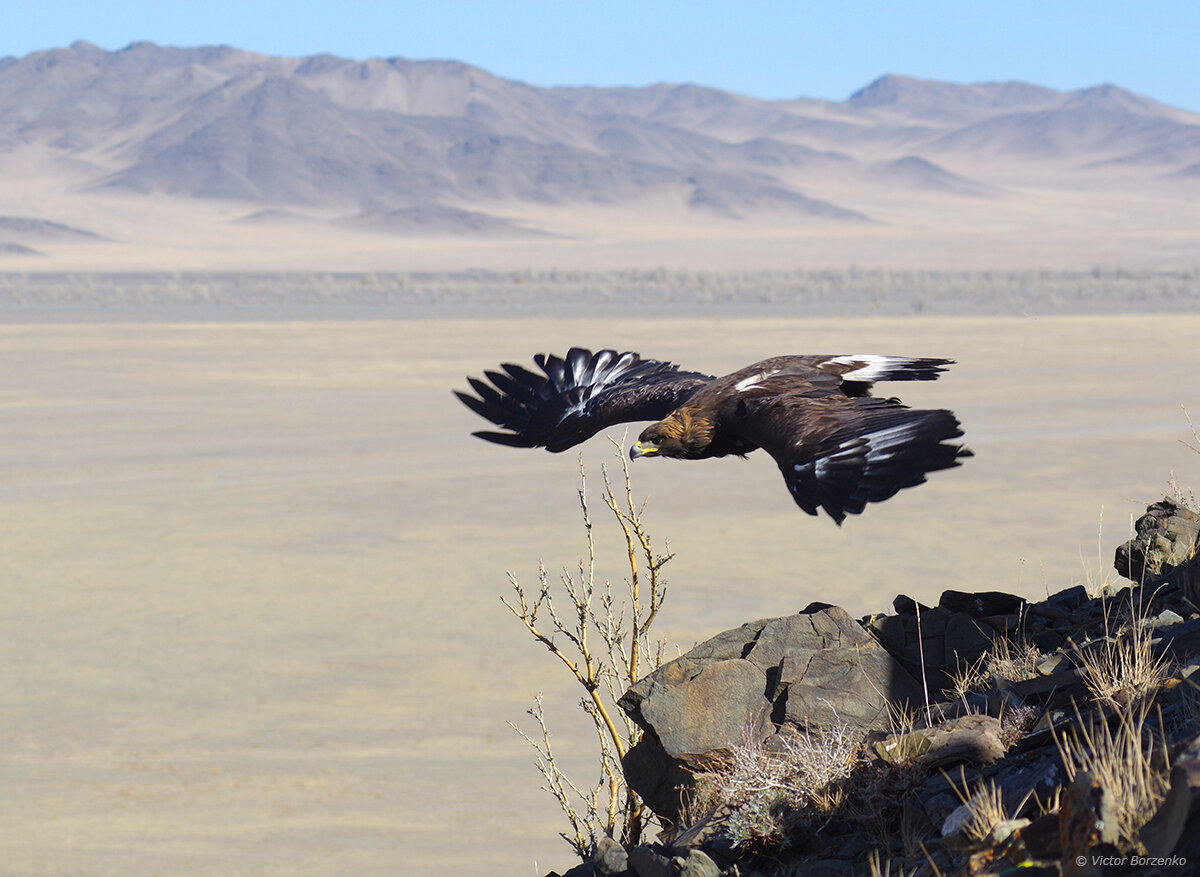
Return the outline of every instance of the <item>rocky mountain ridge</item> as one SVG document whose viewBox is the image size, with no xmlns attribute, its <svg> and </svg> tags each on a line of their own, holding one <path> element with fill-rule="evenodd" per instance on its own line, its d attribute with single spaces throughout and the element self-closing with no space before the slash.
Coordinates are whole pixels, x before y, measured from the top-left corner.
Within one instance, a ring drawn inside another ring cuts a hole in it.
<svg viewBox="0 0 1200 877">
<path fill-rule="evenodd" d="M 120 192 L 330 209 L 365 217 L 434 206 L 465 211 L 453 225 L 468 233 L 504 233 L 504 219 L 482 224 L 468 214 L 513 203 L 626 205 L 650 197 L 676 198 L 686 210 L 726 220 L 775 214 L 849 226 L 877 220 L 868 205 L 812 195 L 812 188 L 833 177 L 864 190 L 934 191 L 959 198 L 991 197 L 1023 174 L 989 178 L 980 158 L 1027 167 L 1036 178 L 1052 167 L 1088 176 L 1116 166 L 1150 187 L 1200 168 L 1200 116 L 1163 105 L 1108 84 L 1068 93 L 1019 82 L 958 84 L 885 75 L 842 102 L 807 99 L 768 101 L 696 85 L 661 84 L 638 88 L 542 88 L 503 79 L 458 61 L 271 57 L 228 47 L 174 48 L 139 42 L 112 53 L 83 43 L 0 61 L 0 155 L 34 149 L 52 166 L 70 167 L 80 192 Z"/>
</svg>

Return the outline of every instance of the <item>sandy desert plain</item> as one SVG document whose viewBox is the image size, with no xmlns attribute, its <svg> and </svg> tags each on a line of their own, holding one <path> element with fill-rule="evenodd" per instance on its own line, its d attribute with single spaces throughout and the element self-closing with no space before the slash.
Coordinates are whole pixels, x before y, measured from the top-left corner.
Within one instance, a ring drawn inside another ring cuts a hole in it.
<svg viewBox="0 0 1200 877">
<path fill-rule="evenodd" d="M 634 463 L 634 492 L 648 498 L 648 526 L 675 551 L 659 632 L 680 648 L 750 619 L 791 613 L 820 598 L 859 614 L 886 610 L 899 591 L 930 602 L 944 589 L 1011 589 L 1033 597 L 1103 574 L 1135 515 L 1166 491 L 1169 477 L 1200 488 L 1200 458 L 1178 441 L 1190 437 L 1181 404 L 1200 419 L 1200 314 L 1138 312 L 1119 314 L 860 317 L 740 316 L 673 309 L 673 316 L 340 319 L 240 318 L 215 310 L 175 321 L 109 313 L 101 320 L 43 314 L 0 324 L 0 522 L 6 608 L 0 620 L 1 876 L 98 875 L 537 875 L 571 864 L 554 802 L 541 791 L 529 748 L 508 728 L 543 691 L 561 759 L 576 776 L 591 778 L 590 735 L 565 674 L 502 607 L 506 569 L 532 583 L 540 559 L 552 570 L 575 564 L 584 548 L 576 500 L 578 457 L 499 448 L 469 437 L 482 424 L 449 394 L 470 372 L 574 345 L 631 349 L 717 374 L 774 353 L 867 351 L 952 357 L 959 363 L 937 383 L 893 386 L 909 404 L 955 409 L 976 457 L 838 527 L 794 508 L 770 459 Z M 598 514 L 602 576 L 622 574 L 613 534 Z M 600 436 L 582 447 L 591 474 L 616 458 Z"/>
</svg>

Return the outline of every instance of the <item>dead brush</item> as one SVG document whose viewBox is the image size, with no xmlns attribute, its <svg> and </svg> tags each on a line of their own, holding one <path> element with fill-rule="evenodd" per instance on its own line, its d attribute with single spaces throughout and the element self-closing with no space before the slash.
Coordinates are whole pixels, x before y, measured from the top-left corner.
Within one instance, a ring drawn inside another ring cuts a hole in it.
<svg viewBox="0 0 1200 877">
<path fill-rule="evenodd" d="M 1200 513 L 1200 501 L 1191 489 L 1182 487 L 1177 480 L 1173 470 L 1168 483 L 1174 500 L 1177 505 L 1195 512 Z M 1194 442 L 1193 444 L 1184 439 L 1179 440 L 1185 447 L 1200 455 L 1200 435 L 1187 409 L 1181 404 L 1181 409 L 1186 420 Z"/>
<path fill-rule="evenodd" d="M 640 841 L 648 816 L 641 798 L 626 785 L 620 760 L 641 737 L 641 729 L 615 705 L 621 694 L 644 674 L 653 671 L 661 660 L 664 644 L 650 640 L 649 633 L 666 593 L 661 570 L 673 555 L 656 551 L 640 517 L 644 508 L 633 501 L 628 461 L 620 444 L 614 442 L 622 467 L 624 490 L 615 491 L 606 467 L 602 467 L 603 501 L 622 533 L 625 547 L 625 589 L 615 589 L 610 581 L 597 579 L 596 552 L 587 497 L 587 481 L 581 458 L 579 496 L 588 553 L 575 570 L 563 569 L 556 586 L 540 564 L 537 593 L 528 593 L 513 573 L 508 573 L 515 600 L 501 599 L 537 642 L 546 647 L 585 691 L 578 705 L 591 721 L 598 740 L 599 780 L 582 788 L 565 775 L 556 761 L 539 694 L 529 712 L 538 726 L 536 738 L 509 723 L 536 750 L 536 765 L 567 819 L 571 830 L 560 834 L 584 861 L 590 856 L 601 834 L 633 846 Z"/>
<path fill-rule="evenodd" d="M 1001 728 L 1000 739 L 1006 749 L 1016 744 L 1035 723 L 1039 715 L 1038 708 L 1026 705 L 1004 707 L 1000 715 Z"/>
<path fill-rule="evenodd" d="M 845 800 L 846 784 L 863 758 L 859 737 L 846 724 L 828 728 L 780 734 L 775 739 L 778 745 L 769 750 L 748 728 L 743 743 L 732 748 L 725 765 L 696 775 L 696 789 L 689 807 L 691 813 L 725 808 L 724 830 L 730 843 L 738 847 L 787 847 L 792 829 L 808 814 L 824 815 L 834 812 Z"/>
</svg>

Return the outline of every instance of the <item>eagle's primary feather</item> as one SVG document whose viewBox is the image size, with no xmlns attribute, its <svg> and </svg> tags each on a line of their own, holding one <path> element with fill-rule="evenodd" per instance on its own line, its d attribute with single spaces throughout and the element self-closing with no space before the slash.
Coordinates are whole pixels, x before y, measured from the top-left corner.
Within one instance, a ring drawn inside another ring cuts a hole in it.
<svg viewBox="0 0 1200 877">
<path fill-rule="evenodd" d="M 922 483 L 929 472 L 952 467 L 972 452 L 951 441 L 963 435 L 957 420 L 950 410 L 912 410 L 896 400 L 870 397 L 871 384 L 881 380 L 935 380 L 952 360 L 867 354 L 773 357 L 722 377 L 681 370 L 671 363 L 642 359 L 637 353 L 571 348 L 565 357 L 539 354 L 533 358 L 541 374 L 511 363 L 485 373 L 487 380 L 467 378 L 476 395 L 454 391 L 471 410 L 508 432 L 482 431 L 473 434 L 496 444 L 564 451 L 616 423 L 652 420 L 631 450 L 631 456 L 654 455 L 693 459 L 748 453 L 761 447 L 774 458 L 797 505 L 814 516 L 821 507 L 840 525 L 847 514 L 859 514 L 867 503 L 885 500 L 903 488 Z"/>
</svg>

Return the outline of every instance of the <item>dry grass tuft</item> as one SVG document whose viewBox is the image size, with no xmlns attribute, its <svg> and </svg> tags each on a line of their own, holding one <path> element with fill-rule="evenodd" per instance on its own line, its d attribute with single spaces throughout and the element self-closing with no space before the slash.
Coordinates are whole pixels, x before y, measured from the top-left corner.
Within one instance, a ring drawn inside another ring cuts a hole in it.
<svg viewBox="0 0 1200 877">
<path fill-rule="evenodd" d="M 1145 624 L 1140 612 L 1131 606 L 1127 622 L 1113 634 L 1109 633 L 1110 618 L 1107 606 L 1105 612 L 1106 637 L 1099 647 L 1077 650 L 1079 664 L 1083 672 L 1085 682 L 1094 699 L 1101 704 L 1120 709 L 1148 700 L 1159 690 L 1171 675 L 1171 663 L 1165 655 L 1156 655 L 1153 648 L 1153 629 Z"/>
<path fill-rule="evenodd" d="M 1082 584 L 1089 598 L 1095 599 L 1105 597 L 1123 586 L 1123 580 L 1116 572 L 1112 564 L 1105 559 L 1103 545 L 1104 507 L 1100 507 L 1100 518 L 1097 529 L 1096 550 L 1094 565 L 1085 559 L 1081 546 L 1078 552 L 1083 573 Z M 1133 522 L 1130 520 L 1130 537 L 1132 537 Z"/>
<path fill-rule="evenodd" d="M 1120 836 L 1128 842 L 1134 842 L 1141 827 L 1153 816 L 1164 799 L 1169 785 L 1167 773 L 1154 763 L 1166 757 L 1166 741 L 1160 737 L 1156 742 L 1146 728 L 1149 708 L 1144 704 L 1118 712 L 1115 731 L 1110 722 L 1100 721 L 1090 724 L 1079 719 L 1075 730 L 1056 740 L 1069 783 L 1085 770 L 1109 794 L 1114 805 Z"/>
<path fill-rule="evenodd" d="M 974 793 L 963 799 L 963 803 L 968 804 L 969 816 L 962 830 L 972 842 L 981 843 L 990 836 L 994 827 L 1009 818 L 1005 809 L 1002 792 L 992 781 L 980 784 Z"/>
<path fill-rule="evenodd" d="M 972 692 L 986 690 L 995 676 L 1013 683 L 1034 678 L 1038 675 L 1037 665 L 1043 656 L 1036 646 L 1023 640 L 1015 643 L 1004 637 L 999 637 L 990 649 L 973 662 L 960 667 L 951 677 L 951 684 L 945 693 L 965 702 L 966 695 Z"/>
<path fill-rule="evenodd" d="M 911 877 L 917 870 L 907 871 L 898 866 L 896 871 L 892 872 L 892 860 L 883 861 L 880 850 L 874 849 L 868 856 L 867 861 L 869 877 Z"/>
<path fill-rule="evenodd" d="M 1038 664 L 1044 656 L 1033 643 L 1025 641 L 1015 643 L 1003 638 L 987 654 L 988 668 L 992 675 L 1000 677 L 1010 682 L 1018 682 L 1038 677 Z"/>
</svg>

